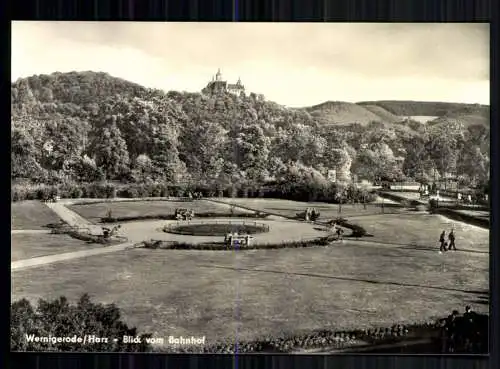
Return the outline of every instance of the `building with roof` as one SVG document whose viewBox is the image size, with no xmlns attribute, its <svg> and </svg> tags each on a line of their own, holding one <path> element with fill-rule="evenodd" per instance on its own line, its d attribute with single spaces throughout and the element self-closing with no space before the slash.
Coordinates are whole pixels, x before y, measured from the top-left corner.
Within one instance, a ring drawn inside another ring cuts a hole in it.
<svg viewBox="0 0 500 369">
<path fill-rule="evenodd" d="M 222 80 L 222 76 L 219 68 L 217 73 L 202 91 L 203 94 L 210 95 L 215 95 L 223 93 L 230 93 L 238 96 L 245 95 L 245 88 L 240 79 L 234 84 L 231 84 L 226 81 Z"/>
</svg>

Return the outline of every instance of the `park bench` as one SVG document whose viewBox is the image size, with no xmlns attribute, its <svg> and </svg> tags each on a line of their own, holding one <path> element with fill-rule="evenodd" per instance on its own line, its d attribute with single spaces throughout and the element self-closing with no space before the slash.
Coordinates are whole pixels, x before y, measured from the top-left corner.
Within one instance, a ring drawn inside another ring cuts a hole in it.
<svg viewBox="0 0 500 369">
<path fill-rule="evenodd" d="M 180 220 L 191 220 L 193 217 L 194 219 L 194 212 L 195 211 L 184 208 L 177 208 L 175 211 L 174 215 L 175 219 Z"/>
<path fill-rule="evenodd" d="M 254 237 L 247 235 L 231 234 L 227 234 L 225 237 L 224 241 L 227 246 L 241 245 L 242 246 L 249 246 L 251 241 Z"/>
</svg>

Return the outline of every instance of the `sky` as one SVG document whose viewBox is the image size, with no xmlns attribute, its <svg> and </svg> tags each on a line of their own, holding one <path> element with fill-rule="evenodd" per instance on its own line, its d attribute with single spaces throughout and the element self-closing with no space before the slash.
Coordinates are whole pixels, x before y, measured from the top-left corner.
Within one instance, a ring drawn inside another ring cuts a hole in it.
<svg viewBox="0 0 500 369">
<path fill-rule="evenodd" d="M 305 107 L 328 101 L 417 100 L 489 104 L 489 24 L 468 23 L 195 23 L 88 22 L 12 22 L 12 50 L 11 79 L 55 72 L 88 71 L 104 72 L 154 89 L 199 92 L 220 68 L 224 80 L 234 84 L 239 77 L 248 92 L 262 93 L 267 99 L 291 107 Z"/>
</svg>

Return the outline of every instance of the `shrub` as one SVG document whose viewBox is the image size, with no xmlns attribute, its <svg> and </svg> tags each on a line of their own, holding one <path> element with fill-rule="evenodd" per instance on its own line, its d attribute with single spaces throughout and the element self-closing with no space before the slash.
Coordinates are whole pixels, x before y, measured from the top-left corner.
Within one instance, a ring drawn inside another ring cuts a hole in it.
<svg viewBox="0 0 500 369">
<path fill-rule="evenodd" d="M 49 190 L 45 187 L 41 187 L 36 190 L 36 199 L 41 200 L 43 200 L 49 198 Z"/>
<path fill-rule="evenodd" d="M 120 341 L 114 342 L 111 337 L 135 336 L 139 335 L 136 328 L 130 328 L 121 319 L 120 309 L 113 304 L 105 305 L 98 303 L 93 303 L 85 293 L 73 306 L 64 296 L 52 301 L 40 300 L 35 308 L 27 299 L 21 299 L 11 304 L 11 351 L 64 351 L 139 352 L 150 351 L 151 347 L 145 342 L 145 338 L 152 336 L 149 334 L 141 334 L 142 344 L 125 344 Z M 25 338 L 31 334 L 36 336 L 53 337 L 84 337 L 87 333 L 100 337 L 109 337 L 108 343 L 83 344 L 76 342 L 49 343 L 43 342 L 30 342 Z"/>
<path fill-rule="evenodd" d="M 104 186 L 103 190 L 105 193 L 105 197 L 108 198 L 115 198 L 116 196 L 117 191 L 115 185 L 111 184 L 108 184 Z"/>
<path fill-rule="evenodd" d="M 135 198 L 140 197 L 137 188 L 133 187 L 122 188 L 118 193 L 119 197 L 130 198 Z"/>
<path fill-rule="evenodd" d="M 84 192 L 82 188 L 79 186 L 74 186 L 71 191 L 70 196 L 72 198 L 79 198 L 83 197 Z"/>
</svg>

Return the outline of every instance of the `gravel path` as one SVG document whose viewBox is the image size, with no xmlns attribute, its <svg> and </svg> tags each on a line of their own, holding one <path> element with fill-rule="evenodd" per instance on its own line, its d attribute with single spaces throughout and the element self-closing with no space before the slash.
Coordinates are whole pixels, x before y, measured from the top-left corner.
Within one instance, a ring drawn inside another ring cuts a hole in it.
<svg viewBox="0 0 500 369">
<path fill-rule="evenodd" d="M 58 262 L 102 254 L 120 251 L 131 248 L 134 248 L 134 243 L 129 242 L 121 244 L 100 248 L 83 250 L 79 251 L 46 256 L 38 257 L 11 262 L 11 271 L 13 271 L 42 266 Z"/>
<path fill-rule="evenodd" d="M 189 222 L 180 222 L 173 220 L 145 221 L 141 221 L 126 223 L 122 224 L 118 234 L 125 236 L 131 241 L 135 242 L 139 242 L 152 239 L 157 240 L 197 243 L 214 242 L 222 242 L 223 236 L 195 236 L 179 235 L 163 232 L 162 228 L 168 224 L 230 223 L 241 224 L 244 222 L 248 224 L 265 224 L 270 227 L 270 231 L 265 233 L 255 234 L 252 242 L 256 244 L 277 243 L 285 241 L 297 241 L 311 239 L 318 237 L 325 236 L 328 232 L 322 231 L 319 226 L 310 223 L 294 221 L 290 220 L 252 219 L 217 218 L 218 219 L 196 220 Z"/>
<path fill-rule="evenodd" d="M 95 225 L 75 212 L 71 210 L 66 206 L 70 202 L 59 202 L 57 203 L 46 203 L 47 206 L 53 211 L 65 222 L 69 225 L 73 227 L 84 228 L 88 228 L 92 235 L 102 235 L 102 227 Z"/>
<path fill-rule="evenodd" d="M 36 230 L 38 229 L 32 230 L 25 229 L 23 230 L 11 230 L 11 234 L 13 235 L 18 234 L 50 234 L 51 232 L 51 230 Z"/>
</svg>

